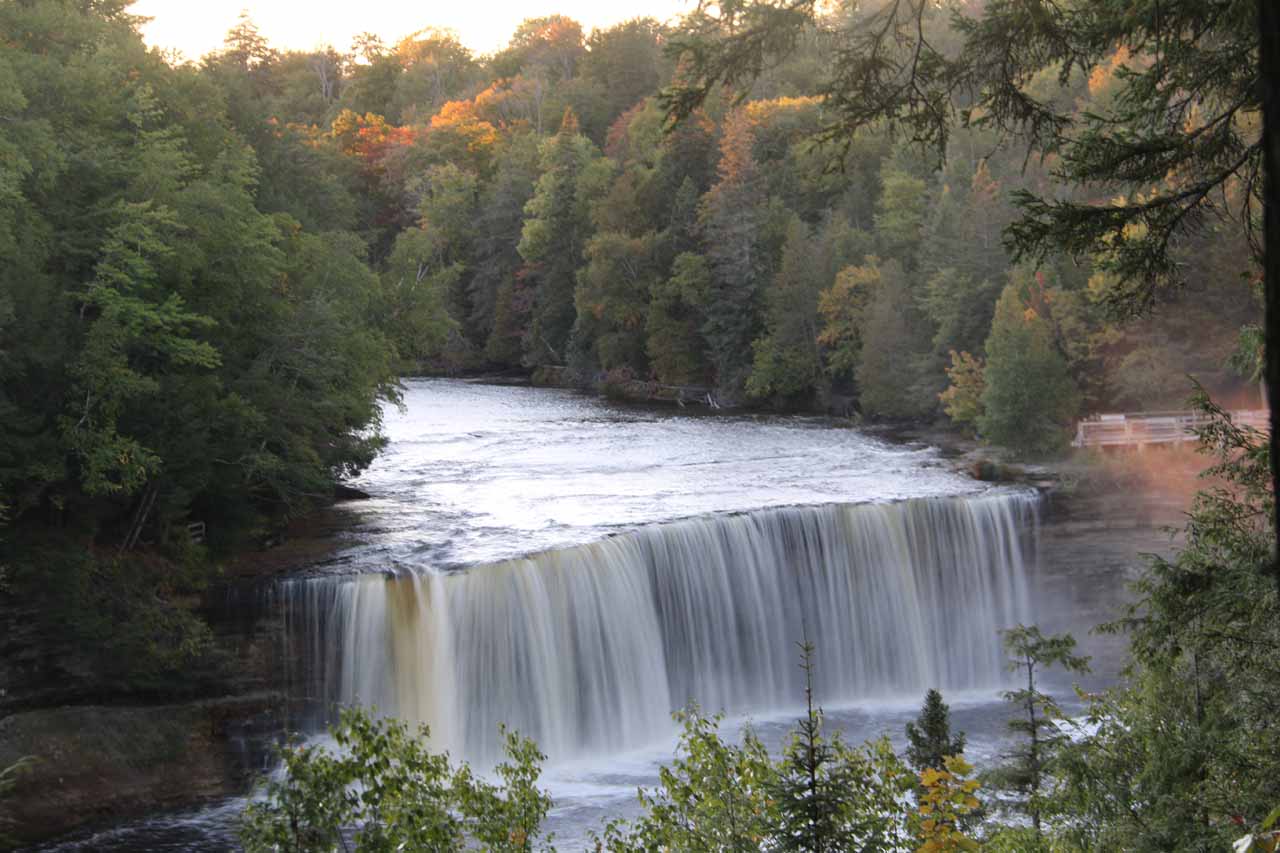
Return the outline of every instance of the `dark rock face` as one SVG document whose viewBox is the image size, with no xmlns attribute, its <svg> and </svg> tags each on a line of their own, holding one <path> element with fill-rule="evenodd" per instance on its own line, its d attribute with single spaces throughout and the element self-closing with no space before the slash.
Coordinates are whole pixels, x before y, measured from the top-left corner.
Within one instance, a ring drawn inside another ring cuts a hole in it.
<svg viewBox="0 0 1280 853">
<path fill-rule="evenodd" d="M 173 705 L 136 707 L 79 706 L 23 712 L 0 719 L 0 766 L 7 766 L 28 755 L 36 759 L 3 806 L 15 823 L 12 831 L 20 841 L 35 841 L 60 835 L 84 826 L 106 823 L 155 811 L 183 807 L 245 792 L 267 767 L 272 744 L 283 727 L 284 697 L 273 692 Z"/>
<path fill-rule="evenodd" d="M 362 490 L 345 484 L 340 483 L 335 486 L 334 494 L 335 500 L 339 501 L 356 500 L 367 500 L 372 497 L 369 493 Z"/>
<path fill-rule="evenodd" d="M 209 592 L 202 601 L 191 602 L 213 630 L 215 643 L 231 661 L 219 695 L 147 705 L 142 697 L 104 694 L 95 685 L 82 654 L 58 636 L 38 630 L 36 618 L 7 597 L 0 599 L 0 769 L 28 756 L 35 759 L 11 795 L 0 801 L 0 813 L 13 822 L 5 831 L 23 843 L 47 840 L 80 829 L 107 825 L 154 812 L 185 808 L 244 793 L 269 767 L 272 751 L 285 729 L 286 699 L 276 691 L 286 680 L 280 617 L 261 584 L 249 578 Z"/>
</svg>

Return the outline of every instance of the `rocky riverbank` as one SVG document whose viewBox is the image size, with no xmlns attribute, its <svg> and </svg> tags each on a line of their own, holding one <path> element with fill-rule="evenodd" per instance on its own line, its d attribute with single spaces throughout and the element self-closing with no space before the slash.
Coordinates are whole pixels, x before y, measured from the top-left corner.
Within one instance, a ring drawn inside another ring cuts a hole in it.
<svg viewBox="0 0 1280 853">
<path fill-rule="evenodd" d="M 273 691 L 180 704 L 145 707 L 86 706 L 45 709 L 14 714 L 0 720 L 0 767 L 30 756 L 34 758 L 4 806 L 13 823 L 11 832 L 19 842 L 34 842 L 97 824 L 104 824 L 145 813 L 183 807 L 245 792 L 268 766 L 270 749 L 283 725 L 284 696 Z"/>
<path fill-rule="evenodd" d="M 301 571 L 324 560 L 339 546 L 354 517 L 340 506 L 324 508 L 296 522 L 268 548 L 242 553 L 222 566 L 223 583 L 187 604 L 201 614 L 229 663 L 222 695 L 141 704 L 141 697 L 99 695 L 84 687 L 80 659 L 71 645 L 40 634 L 34 620 L 0 595 L 0 745 L 0 769 L 26 757 L 34 759 L 10 796 L 0 801 L 0 814 L 13 820 L 8 832 L 23 844 L 58 837 L 82 828 L 107 825 L 150 813 L 190 807 L 229 796 L 244 794 L 268 765 L 271 749 L 285 734 L 288 708 L 284 691 L 288 661 L 282 660 L 282 626 L 278 613 L 263 604 L 262 585 L 269 578 Z"/>
</svg>

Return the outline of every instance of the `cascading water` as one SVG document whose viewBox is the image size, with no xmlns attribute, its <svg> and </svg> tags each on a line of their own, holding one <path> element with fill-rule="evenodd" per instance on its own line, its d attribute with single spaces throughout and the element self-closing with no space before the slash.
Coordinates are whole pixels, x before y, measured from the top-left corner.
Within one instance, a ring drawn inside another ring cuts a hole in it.
<svg viewBox="0 0 1280 853">
<path fill-rule="evenodd" d="M 977 497 L 929 498 L 893 503 L 782 508 L 651 525 L 597 542 L 482 566 L 458 573 L 292 580 L 281 587 L 305 664 L 309 695 L 329 701 L 365 704 L 430 726 L 437 746 L 482 764 L 496 758 L 501 723 L 532 737 L 554 759 L 618 752 L 670 734 L 670 711 L 693 701 L 710 710 L 759 713 L 796 704 L 802 696 L 795 644 L 806 636 L 818 647 L 817 691 L 826 704 L 943 689 L 992 688 L 1004 680 L 997 630 L 1031 618 L 1026 575 L 1033 559 L 1038 496 L 1028 493 L 995 493 Z"/>
</svg>

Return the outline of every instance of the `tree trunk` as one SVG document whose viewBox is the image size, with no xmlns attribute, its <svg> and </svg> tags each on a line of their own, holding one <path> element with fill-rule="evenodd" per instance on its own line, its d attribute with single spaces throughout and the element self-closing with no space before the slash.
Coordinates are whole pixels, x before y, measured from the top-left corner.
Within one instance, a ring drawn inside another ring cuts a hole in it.
<svg viewBox="0 0 1280 853">
<path fill-rule="evenodd" d="M 1272 0 L 1259 0 L 1260 58 L 1263 93 L 1264 221 L 1265 358 L 1267 394 L 1271 425 L 1270 440 L 1270 460 L 1274 495 L 1280 495 L 1280 444 L 1276 430 L 1280 423 L 1280 4 Z M 1273 519 L 1276 549 L 1272 569 L 1278 593 L 1280 593 L 1280 519 Z"/>
</svg>

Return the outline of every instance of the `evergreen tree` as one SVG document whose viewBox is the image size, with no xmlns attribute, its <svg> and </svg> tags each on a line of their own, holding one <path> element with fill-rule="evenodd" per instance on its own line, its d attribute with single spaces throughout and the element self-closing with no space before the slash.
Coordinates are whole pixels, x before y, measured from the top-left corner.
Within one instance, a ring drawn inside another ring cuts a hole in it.
<svg viewBox="0 0 1280 853">
<path fill-rule="evenodd" d="M 880 241 L 881 256 L 896 260 L 909 272 L 915 270 L 921 243 L 926 205 L 926 183 L 897 165 L 882 172 L 883 190 L 875 217 L 876 231 Z"/>
<path fill-rule="evenodd" d="M 493 177 L 482 190 L 478 204 L 474 242 L 475 272 L 471 282 L 472 327 L 486 336 L 485 355 L 489 361 L 500 365 L 513 366 L 520 363 L 520 344 L 523 328 L 516 291 L 517 272 L 522 262 L 518 248 L 524 222 L 524 210 L 533 194 L 538 177 L 538 140 L 532 133 L 519 133 L 505 139 L 495 157 L 496 163 Z"/>
<path fill-rule="evenodd" d="M 703 314 L 708 298 L 711 274 L 704 256 L 686 252 L 676 256 L 669 279 L 656 283 L 652 291 L 646 326 L 646 350 L 657 378 L 663 383 L 676 385 L 699 384 L 707 379 L 706 343 L 701 331 L 705 321 Z"/>
<path fill-rule="evenodd" d="M 599 154 L 590 140 L 580 134 L 573 111 L 566 111 L 560 130 L 543 145 L 541 153 L 543 171 L 526 209 L 526 216 L 518 249 L 536 283 L 532 322 L 526 344 L 527 356 L 533 364 L 565 364 L 569 354 L 569 338 L 576 319 L 574 300 L 576 276 L 591 229 L 589 214 L 591 202 L 599 193 L 611 167 Z"/>
<path fill-rule="evenodd" d="M 822 375 L 818 349 L 817 308 L 818 291 L 825 285 L 820 247 L 800 218 L 793 216 L 788 228 L 780 268 L 768 291 L 764 334 L 753 342 L 754 361 L 746 389 L 749 396 L 759 399 L 775 395 L 783 399 L 794 399 L 815 392 Z"/>
<path fill-rule="evenodd" d="M 730 117 L 721 144 L 722 155 L 719 166 L 719 182 L 702 198 L 701 225 L 711 276 L 705 313 L 706 323 L 703 329 L 718 389 L 730 398 L 736 397 L 744 387 L 751 365 L 751 344 L 759 330 L 759 302 L 766 268 L 761 245 L 763 227 L 762 214 L 765 202 L 762 177 L 752 151 L 753 135 L 751 118 L 747 111 L 739 110 Z"/>
<path fill-rule="evenodd" d="M 1130 638 L 1125 680 L 1113 688 L 1091 696 L 1086 718 L 1055 761 L 1060 783 L 1054 807 L 1069 817 L 1054 828 L 1070 849 L 1125 850 L 1147 853 L 1227 849 L 1252 827 L 1261 826 L 1280 801 L 1280 718 L 1274 711 L 1274 686 L 1280 678 L 1280 624 L 1275 617 L 1280 602 L 1264 570 L 1271 558 L 1271 504 L 1269 457 L 1265 435 L 1236 424 L 1200 391 L 1195 402 L 1206 419 L 1200 435 L 1212 463 L 1206 473 L 1222 486 L 1198 494 L 1188 516 L 1183 548 L 1174 556 L 1150 558 L 1134 586 L 1135 598 L 1105 630 Z M 1259 846 L 1246 849 L 1266 850 L 1267 832 L 1258 832 Z"/>
<path fill-rule="evenodd" d="M 1002 632 L 1002 641 L 1008 656 L 1007 668 L 1025 679 L 1025 687 L 1003 692 L 1003 696 L 1017 713 L 1008 725 L 1023 740 L 1006 756 L 1006 762 L 993 774 L 998 783 L 1018 794 L 1020 807 L 1031 819 L 1036 845 L 1044 845 L 1043 820 L 1046 809 L 1046 780 L 1053 771 L 1055 761 L 1069 740 L 1056 722 L 1065 716 L 1054 700 L 1039 689 L 1039 679 L 1044 669 L 1056 666 L 1073 673 L 1087 673 L 1089 659 L 1075 654 L 1075 640 L 1068 634 L 1044 636 L 1038 628 L 1020 625 Z"/>
<path fill-rule="evenodd" d="M 919 333 L 920 319 L 911 299 L 905 275 L 898 261 L 890 260 L 880 267 L 879 281 L 867 306 L 856 375 L 862 408 L 868 413 L 889 418 L 912 418 L 926 416 L 937 404 L 937 397 L 925 373 L 927 349 Z"/>
<path fill-rule="evenodd" d="M 807 642 L 800 644 L 805 681 L 806 711 L 785 747 L 769 792 L 779 821 L 772 838 L 777 850 L 828 853 L 849 850 L 898 850 L 908 835 L 899 802 L 917 781 L 895 756 L 886 739 L 866 744 L 862 749 L 850 749 L 837 734 L 829 737 L 824 730 L 822 709 L 815 706 L 812 688 L 814 646 Z"/>
<path fill-rule="evenodd" d="M 1062 356 L 1056 348 L 1050 326 L 1036 311 L 1025 304 L 1018 287 L 1011 283 L 1005 289 L 997 306 L 990 334 L 986 343 L 987 359 L 984 374 L 985 389 L 981 398 L 983 410 L 977 421 L 979 431 L 986 439 L 1027 454 L 1042 455 L 1059 451 L 1066 446 L 1069 425 L 1077 410 L 1079 395 Z"/>
<path fill-rule="evenodd" d="M 965 735 L 961 732 L 952 737 L 950 729 L 949 709 L 942 699 L 941 693 L 936 689 L 930 689 L 927 693 L 920 713 L 916 720 L 906 724 L 905 731 L 908 743 L 907 756 L 909 764 L 919 772 L 928 768 L 946 770 L 945 759 L 952 756 L 960 756 L 964 753 Z"/>
</svg>

